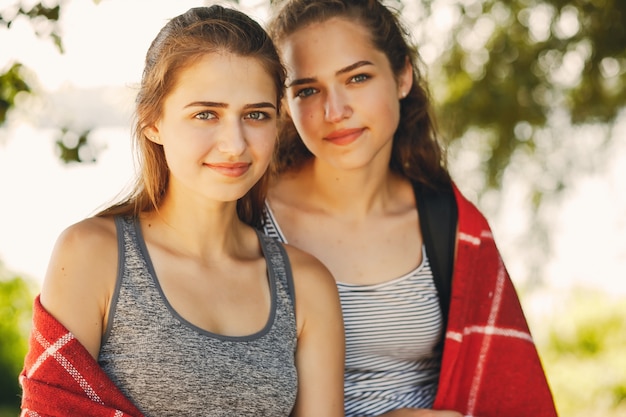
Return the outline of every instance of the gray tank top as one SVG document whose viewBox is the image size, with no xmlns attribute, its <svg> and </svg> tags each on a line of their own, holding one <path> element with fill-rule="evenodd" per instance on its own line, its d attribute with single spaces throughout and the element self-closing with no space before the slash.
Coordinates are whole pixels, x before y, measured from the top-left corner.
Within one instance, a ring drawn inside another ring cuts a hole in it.
<svg viewBox="0 0 626 417">
<path fill-rule="evenodd" d="M 110 310 L 108 324 L 99 354 L 98 363 L 120 389 L 147 417 L 188 416 L 289 416 L 294 405 L 297 388 L 297 375 L 295 365 L 295 353 L 297 338 L 292 277 L 289 261 L 281 244 L 257 231 L 267 265 L 267 272 L 272 301 L 269 318 L 264 328 L 255 334 L 241 337 L 222 336 L 200 329 L 182 318 L 172 307 L 164 296 L 153 267 L 137 219 L 116 217 L 119 253 L 118 279 Z"/>
</svg>

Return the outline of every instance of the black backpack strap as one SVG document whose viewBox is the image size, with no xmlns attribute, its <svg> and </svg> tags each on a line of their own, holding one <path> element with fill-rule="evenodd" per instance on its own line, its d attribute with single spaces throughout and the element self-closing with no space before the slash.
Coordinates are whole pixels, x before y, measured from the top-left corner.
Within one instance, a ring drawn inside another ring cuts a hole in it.
<svg viewBox="0 0 626 417">
<path fill-rule="evenodd" d="M 456 233 L 458 218 L 458 211 L 453 189 L 451 184 L 435 190 L 414 182 L 414 188 L 418 210 L 423 240 L 434 277 L 434 282 L 439 295 L 443 319 L 443 329 L 447 326 L 449 306 L 450 304 Z"/>
</svg>

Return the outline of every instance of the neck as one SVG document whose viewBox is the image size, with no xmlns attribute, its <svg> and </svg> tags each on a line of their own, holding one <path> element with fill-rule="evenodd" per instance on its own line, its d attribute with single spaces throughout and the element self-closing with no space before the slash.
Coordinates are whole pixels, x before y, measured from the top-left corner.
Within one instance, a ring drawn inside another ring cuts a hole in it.
<svg viewBox="0 0 626 417">
<path fill-rule="evenodd" d="M 207 259 L 219 258 L 225 254 L 235 252 L 239 246 L 245 232 L 249 227 L 240 221 L 236 212 L 236 202 L 214 202 L 202 204 L 191 204 L 175 199 L 166 197 L 158 212 L 145 213 L 142 217 L 143 229 L 153 230 L 152 236 L 163 244 L 190 255 Z"/>
<path fill-rule="evenodd" d="M 387 163 L 383 165 L 371 164 L 363 168 L 348 170 L 337 169 L 315 159 L 305 167 L 302 174 L 303 180 L 307 182 L 303 187 L 307 192 L 307 200 L 316 206 L 336 216 L 345 216 L 353 220 L 360 218 L 364 219 L 372 215 L 377 215 L 388 211 L 390 206 L 393 205 L 398 193 L 398 186 L 407 181 L 390 170 Z"/>
</svg>

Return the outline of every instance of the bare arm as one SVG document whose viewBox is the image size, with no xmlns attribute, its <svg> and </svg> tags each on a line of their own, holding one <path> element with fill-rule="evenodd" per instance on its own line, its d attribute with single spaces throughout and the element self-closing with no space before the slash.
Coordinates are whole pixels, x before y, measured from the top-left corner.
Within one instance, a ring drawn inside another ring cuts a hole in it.
<svg viewBox="0 0 626 417">
<path fill-rule="evenodd" d="M 296 364 L 298 372 L 298 393 L 292 417 L 339 417 L 344 415 L 343 392 L 343 385 L 345 346 L 343 320 L 336 284 L 329 271 L 316 259 L 294 248 L 288 248 L 294 272 L 296 307 L 296 314 L 298 325 L 298 344 L 296 356 Z"/>
<path fill-rule="evenodd" d="M 117 247 L 115 229 L 112 219 L 94 218 L 85 220 L 66 229 L 57 240 L 51 257 L 41 291 L 41 302 L 45 309 L 67 328 L 96 360 L 100 348 L 101 338 L 106 319 L 110 297 L 115 284 L 117 265 Z"/>
</svg>

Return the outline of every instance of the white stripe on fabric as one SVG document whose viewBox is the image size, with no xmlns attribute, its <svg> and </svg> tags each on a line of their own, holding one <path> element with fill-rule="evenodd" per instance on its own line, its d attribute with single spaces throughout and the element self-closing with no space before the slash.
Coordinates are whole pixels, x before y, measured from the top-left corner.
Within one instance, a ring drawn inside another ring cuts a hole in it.
<svg viewBox="0 0 626 417">
<path fill-rule="evenodd" d="M 472 382 L 468 399 L 468 414 L 474 414 L 476 406 L 477 398 L 481 383 L 488 350 L 489 350 L 492 339 L 492 334 L 485 333 L 486 337 L 483 338 L 475 373 Z M 501 305 L 506 274 L 504 266 L 500 258 L 498 265 L 495 293 L 493 299 L 486 327 L 487 328 L 493 329 Z"/>
<path fill-rule="evenodd" d="M 531 343 L 535 343 L 532 337 L 528 332 L 521 331 L 516 329 L 491 326 L 471 326 L 464 328 L 463 333 L 460 332 L 448 331 L 446 337 L 460 343 L 465 335 L 476 334 L 485 334 L 506 337 L 516 338 L 525 340 Z"/>
<path fill-rule="evenodd" d="M 475 246 L 479 246 L 481 241 L 479 237 L 473 236 L 466 233 L 461 232 L 460 231 L 458 235 L 460 241 L 465 241 L 470 243 Z"/>
<path fill-rule="evenodd" d="M 427 256 L 423 248 L 423 262 L 416 269 L 401 277 L 375 285 L 354 285 L 338 283 L 346 331 L 346 368 L 344 394 L 346 417 L 359 416 L 375 416 L 399 408 L 412 407 L 429 408 L 434 400 L 440 367 L 440 358 L 432 352 L 441 335 L 442 319 L 439 302 Z"/>
<path fill-rule="evenodd" d="M 45 361 L 50 357 L 55 355 L 57 351 L 66 345 L 69 341 L 73 340 L 73 335 L 69 332 L 64 335 L 58 339 L 54 344 L 50 344 L 36 328 L 33 331 L 36 339 L 41 346 L 45 349 L 42 353 L 37 359 L 34 364 L 29 371 L 27 375 L 28 378 L 31 378 L 32 376 Z"/>
<path fill-rule="evenodd" d="M 51 344 L 35 329 L 36 339 L 45 350 L 39 357 L 29 373 L 28 377 L 31 377 L 41 364 L 51 357 L 55 359 L 78 384 L 92 401 L 102 404 L 104 403 L 82 375 L 66 357 L 59 353 L 59 350 L 74 338 L 72 334 L 68 332 L 60 338 L 53 344 Z"/>
</svg>

